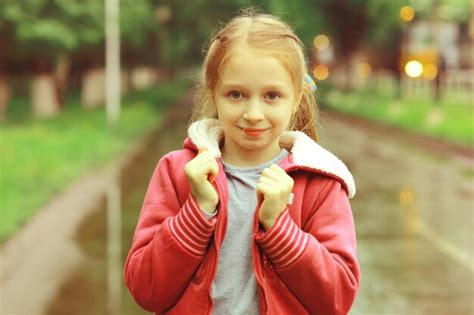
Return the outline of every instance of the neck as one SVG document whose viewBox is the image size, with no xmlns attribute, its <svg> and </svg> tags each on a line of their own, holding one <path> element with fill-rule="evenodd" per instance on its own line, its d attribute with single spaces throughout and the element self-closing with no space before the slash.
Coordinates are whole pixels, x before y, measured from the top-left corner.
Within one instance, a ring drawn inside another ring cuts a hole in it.
<svg viewBox="0 0 474 315">
<path fill-rule="evenodd" d="M 261 164 L 271 160 L 277 156 L 281 152 L 281 148 L 278 144 L 266 149 L 264 153 L 260 150 L 246 150 L 241 148 L 237 150 L 237 149 L 230 145 L 226 145 L 226 141 L 221 149 L 222 160 L 230 164 L 241 167 L 249 167 Z"/>
</svg>

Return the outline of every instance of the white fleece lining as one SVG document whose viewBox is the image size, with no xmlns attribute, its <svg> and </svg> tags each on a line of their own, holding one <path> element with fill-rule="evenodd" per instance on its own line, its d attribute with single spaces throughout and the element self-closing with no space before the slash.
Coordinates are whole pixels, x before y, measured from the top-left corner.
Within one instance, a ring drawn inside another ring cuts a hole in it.
<svg viewBox="0 0 474 315">
<path fill-rule="evenodd" d="M 352 175 L 344 163 L 332 153 L 325 149 L 304 133 L 299 131 L 284 131 L 280 138 L 280 146 L 292 152 L 295 164 L 311 168 L 331 174 L 343 180 L 348 189 L 348 198 L 354 198 L 356 191 L 355 183 Z M 195 122 L 189 127 L 188 134 L 193 143 L 198 147 L 206 146 L 211 154 L 216 157 L 221 157 L 221 153 L 219 144 L 224 135 L 223 129 L 218 120 L 211 118 L 208 118 Z"/>
</svg>

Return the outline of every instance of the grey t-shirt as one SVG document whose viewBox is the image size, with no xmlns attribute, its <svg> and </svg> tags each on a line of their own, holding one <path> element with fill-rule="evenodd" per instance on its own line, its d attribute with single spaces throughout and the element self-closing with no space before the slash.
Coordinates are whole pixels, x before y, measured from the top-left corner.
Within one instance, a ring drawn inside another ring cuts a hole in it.
<svg viewBox="0 0 474 315">
<path fill-rule="evenodd" d="M 286 149 L 282 149 L 280 153 L 272 160 L 253 167 L 240 167 L 222 162 L 227 176 L 229 198 L 227 228 L 218 259 L 217 273 L 213 283 L 211 293 L 214 303 L 214 315 L 229 314 L 233 315 L 242 314 L 248 315 L 259 314 L 259 305 L 256 280 L 253 267 L 252 246 L 252 231 L 254 212 L 257 205 L 256 186 L 263 170 L 268 167 L 283 160 L 289 153 Z M 214 215 L 206 215 L 211 218 Z"/>
</svg>

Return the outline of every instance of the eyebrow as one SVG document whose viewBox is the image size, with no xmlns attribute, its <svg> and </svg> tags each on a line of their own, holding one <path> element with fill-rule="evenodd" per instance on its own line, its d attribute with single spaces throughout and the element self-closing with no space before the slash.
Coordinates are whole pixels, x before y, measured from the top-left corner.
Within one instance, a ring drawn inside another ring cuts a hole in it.
<svg viewBox="0 0 474 315">
<path fill-rule="evenodd" d="M 288 90 L 286 86 L 282 84 L 272 83 L 273 84 L 269 84 L 263 87 L 265 89 L 274 89 L 286 91 Z M 240 89 L 245 89 L 245 86 L 241 84 L 233 83 L 227 83 L 229 84 L 225 84 L 220 88 L 225 89 L 237 88 Z"/>
</svg>

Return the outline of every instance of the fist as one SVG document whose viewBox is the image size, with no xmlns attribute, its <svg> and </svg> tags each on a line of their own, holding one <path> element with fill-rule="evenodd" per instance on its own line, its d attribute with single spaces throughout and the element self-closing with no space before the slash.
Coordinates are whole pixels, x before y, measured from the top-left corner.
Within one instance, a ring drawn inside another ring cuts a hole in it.
<svg viewBox="0 0 474 315">
<path fill-rule="evenodd" d="M 191 192 L 201 208 L 201 209 L 213 212 L 219 202 L 218 195 L 214 187 L 211 183 L 214 181 L 218 173 L 218 165 L 216 160 L 208 151 L 204 146 L 200 148 L 197 156 L 186 164 L 184 168 L 187 181 L 190 187 Z"/>
<path fill-rule="evenodd" d="M 259 222 L 268 230 L 274 223 L 278 217 L 285 209 L 290 195 L 294 185 L 294 181 L 282 168 L 275 164 L 274 164 L 263 170 L 262 174 L 258 182 L 256 190 L 257 194 L 257 199 L 259 203 L 262 202 L 259 212 Z"/>
</svg>

